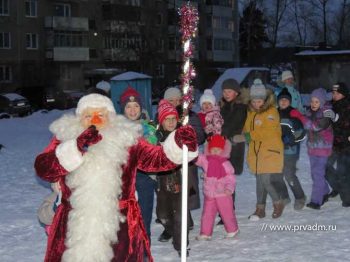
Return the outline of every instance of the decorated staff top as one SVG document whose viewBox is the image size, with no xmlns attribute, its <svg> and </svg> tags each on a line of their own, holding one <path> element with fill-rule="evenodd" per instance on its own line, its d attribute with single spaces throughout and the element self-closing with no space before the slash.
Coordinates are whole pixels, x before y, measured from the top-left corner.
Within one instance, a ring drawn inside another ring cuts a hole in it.
<svg viewBox="0 0 350 262">
<path fill-rule="evenodd" d="M 182 73 L 180 77 L 182 90 L 183 94 L 183 110 L 184 118 L 183 125 L 187 124 L 188 120 L 188 107 L 192 101 L 193 93 L 193 86 L 191 86 L 191 80 L 195 78 L 196 74 L 195 69 L 191 61 L 194 51 L 194 47 L 191 41 L 191 38 L 195 37 L 197 31 L 199 18 L 197 9 L 188 3 L 182 6 L 179 10 L 180 20 L 180 32 L 182 33 L 181 40 L 184 52 L 183 54 L 183 58 Z"/>
</svg>

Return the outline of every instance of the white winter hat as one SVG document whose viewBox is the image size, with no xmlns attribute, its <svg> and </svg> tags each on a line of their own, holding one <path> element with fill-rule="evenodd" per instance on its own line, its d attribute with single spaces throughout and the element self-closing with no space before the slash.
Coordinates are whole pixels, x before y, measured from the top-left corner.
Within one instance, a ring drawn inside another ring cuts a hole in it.
<svg viewBox="0 0 350 262">
<path fill-rule="evenodd" d="M 255 79 L 252 86 L 251 85 L 250 92 L 250 99 L 264 99 L 265 101 L 267 94 L 266 89 L 264 85 L 261 80 L 262 79 Z"/>
<path fill-rule="evenodd" d="M 200 105 L 201 107 L 204 102 L 209 102 L 214 106 L 216 103 L 216 99 L 211 89 L 205 89 L 203 94 L 200 98 Z"/>
<path fill-rule="evenodd" d="M 182 97 L 180 89 L 176 87 L 170 87 L 167 89 L 166 90 L 164 94 L 164 97 L 162 98 L 169 100 L 167 99 L 176 98 L 180 98 Z"/>
<path fill-rule="evenodd" d="M 293 78 L 293 73 L 289 70 L 285 70 L 287 71 L 283 71 L 281 76 L 281 80 L 284 81 L 290 78 Z"/>
<path fill-rule="evenodd" d="M 84 110 L 89 107 L 92 108 L 105 108 L 110 112 L 116 114 L 116 112 L 112 101 L 107 97 L 103 95 L 97 94 L 88 94 L 90 95 L 83 96 L 79 101 L 77 105 L 76 112 L 77 115 L 81 115 Z"/>
</svg>

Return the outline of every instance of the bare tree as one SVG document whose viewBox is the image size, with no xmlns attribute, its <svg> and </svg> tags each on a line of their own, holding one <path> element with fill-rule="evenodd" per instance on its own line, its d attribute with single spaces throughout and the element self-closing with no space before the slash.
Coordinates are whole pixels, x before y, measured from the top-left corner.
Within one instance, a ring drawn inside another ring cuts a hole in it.
<svg viewBox="0 0 350 262">
<path fill-rule="evenodd" d="M 271 45 L 273 48 L 277 46 L 280 30 L 281 28 L 285 28 L 285 27 L 289 22 L 287 18 L 286 20 L 285 14 L 287 10 L 288 6 L 293 2 L 290 0 L 275 0 L 270 3 L 266 2 L 265 5 L 265 12 L 267 13 L 269 38 L 271 43 Z"/>
<path fill-rule="evenodd" d="M 331 13 L 329 7 L 330 0 L 309 0 L 311 7 L 315 9 L 315 16 L 319 16 L 320 13 L 321 15 L 322 28 L 323 40 L 324 44 L 327 44 L 328 42 L 328 23 L 327 14 L 329 14 Z M 317 25 L 318 24 L 314 24 L 315 29 Z"/>
<path fill-rule="evenodd" d="M 341 6 L 339 10 L 339 15 L 336 15 L 338 22 L 338 38 L 337 45 L 340 46 L 344 46 L 344 42 L 343 44 L 344 38 L 344 31 L 346 23 L 350 18 L 350 13 L 349 15 L 350 7 L 350 1 L 348 0 L 343 0 Z"/>
<path fill-rule="evenodd" d="M 312 34 L 310 33 L 310 29 L 311 25 L 315 19 L 315 14 L 306 0 L 291 0 L 291 2 L 286 13 L 286 17 L 291 21 L 294 21 L 294 26 L 290 27 L 289 35 L 287 37 L 290 43 L 301 45 L 306 45 L 312 38 Z M 295 38 L 295 33 L 299 37 Z"/>
</svg>

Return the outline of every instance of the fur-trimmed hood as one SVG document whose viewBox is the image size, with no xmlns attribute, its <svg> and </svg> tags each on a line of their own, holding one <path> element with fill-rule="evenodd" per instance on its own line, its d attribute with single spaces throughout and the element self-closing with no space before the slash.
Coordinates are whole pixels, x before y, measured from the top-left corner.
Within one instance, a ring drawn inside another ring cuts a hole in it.
<svg viewBox="0 0 350 262">
<path fill-rule="evenodd" d="M 273 92 L 269 89 L 266 89 L 267 95 L 264 105 L 258 110 L 254 109 L 251 104 L 251 100 L 249 100 L 248 109 L 249 111 L 261 113 L 267 111 L 271 106 L 275 106 L 276 102 L 275 100 L 275 96 Z"/>
<path fill-rule="evenodd" d="M 230 153 L 231 153 L 232 146 L 231 142 L 227 139 L 225 141 L 225 145 L 223 150 L 219 156 L 227 159 L 230 157 Z M 209 153 L 208 144 L 210 143 L 206 143 L 204 147 L 204 155 L 207 156 L 212 155 Z"/>
<path fill-rule="evenodd" d="M 247 88 L 241 88 L 240 93 L 236 98 L 235 100 L 230 103 L 237 104 L 248 104 L 249 100 L 249 89 Z M 219 102 L 219 104 L 220 108 L 224 106 L 224 105 L 229 102 L 226 102 L 222 97 Z"/>
</svg>

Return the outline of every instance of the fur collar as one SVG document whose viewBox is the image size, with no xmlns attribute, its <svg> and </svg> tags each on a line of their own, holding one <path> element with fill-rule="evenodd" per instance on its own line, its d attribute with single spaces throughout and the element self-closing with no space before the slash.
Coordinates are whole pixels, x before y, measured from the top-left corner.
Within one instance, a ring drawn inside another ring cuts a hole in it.
<svg viewBox="0 0 350 262">
<path fill-rule="evenodd" d="M 270 89 L 266 89 L 267 93 L 267 97 L 266 97 L 264 105 L 258 110 L 254 109 L 251 104 L 252 103 L 249 103 L 248 110 L 254 112 L 261 113 L 267 111 L 269 108 L 274 107 L 275 107 L 276 103 L 275 100 L 275 96 L 271 90 Z"/>
<path fill-rule="evenodd" d="M 112 245 L 118 241 L 117 236 L 120 222 L 125 221 L 119 210 L 119 205 L 118 198 L 122 191 L 122 166 L 127 163 L 129 155 L 127 150 L 137 143 L 138 138 L 141 136 L 142 128 L 140 124 L 133 123 L 122 116 L 117 116 L 110 114 L 110 125 L 99 132 L 103 138 L 99 143 L 89 147 L 88 151 L 83 156 L 83 162 L 80 167 L 68 174 L 65 181 L 72 192 L 69 200 L 73 209 L 69 213 L 67 225 L 67 233 L 65 241 L 66 249 L 61 260 L 66 262 L 87 261 L 111 261 L 114 255 Z M 74 116 L 64 116 L 51 125 L 50 129 L 61 142 L 76 138 L 82 131 L 78 118 Z"/>
</svg>

